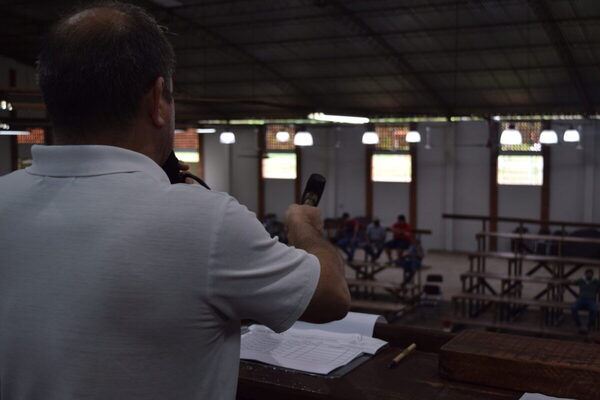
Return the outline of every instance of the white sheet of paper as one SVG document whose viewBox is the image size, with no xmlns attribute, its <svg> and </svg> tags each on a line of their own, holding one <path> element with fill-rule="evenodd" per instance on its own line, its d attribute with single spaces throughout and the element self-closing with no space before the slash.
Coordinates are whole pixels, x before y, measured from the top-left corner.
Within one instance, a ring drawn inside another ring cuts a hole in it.
<svg viewBox="0 0 600 400">
<path fill-rule="evenodd" d="M 339 333 L 351 333 L 358 334 L 369 337 L 372 337 L 375 323 L 379 320 L 386 321 L 383 317 L 379 315 L 362 313 L 348 312 L 344 319 L 323 324 L 314 324 L 301 321 L 297 321 L 291 328 L 298 329 L 318 330 Z"/>
<path fill-rule="evenodd" d="M 285 332 L 278 334 L 263 325 L 254 325 L 242 336 L 241 345 L 241 359 L 261 361 L 269 364 L 312 373 L 327 374 L 337 368 L 347 364 L 363 353 L 373 354 L 387 342 L 357 334 L 334 333 L 330 332 L 305 329 L 296 329 L 292 328 Z"/>
<path fill-rule="evenodd" d="M 526 393 L 519 399 L 522 400 L 575 400 L 573 399 L 564 399 L 555 397 L 547 396 L 542 394 L 534 393 Z"/>
</svg>

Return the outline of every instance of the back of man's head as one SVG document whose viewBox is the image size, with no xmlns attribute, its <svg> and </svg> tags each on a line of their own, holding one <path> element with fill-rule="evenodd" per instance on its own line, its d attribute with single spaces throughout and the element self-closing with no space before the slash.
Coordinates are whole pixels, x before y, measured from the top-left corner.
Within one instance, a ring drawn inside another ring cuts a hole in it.
<svg viewBox="0 0 600 400">
<path fill-rule="evenodd" d="M 138 112 L 142 98 L 152 87 L 158 77 L 164 77 L 165 82 L 169 82 L 174 70 L 175 59 L 172 47 L 154 18 L 137 6 L 113 2 L 100 2 L 65 16 L 56 24 L 44 42 L 38 61 L 38 79 L 48 111 L 56 129 L 68 142 L 81 143 L 92 141 L 101 133 L 111 132 L 115 139 L 131 126 Z M 165 96 L 170 96 L 170 89 L 165 90 Z"/>
</svg>

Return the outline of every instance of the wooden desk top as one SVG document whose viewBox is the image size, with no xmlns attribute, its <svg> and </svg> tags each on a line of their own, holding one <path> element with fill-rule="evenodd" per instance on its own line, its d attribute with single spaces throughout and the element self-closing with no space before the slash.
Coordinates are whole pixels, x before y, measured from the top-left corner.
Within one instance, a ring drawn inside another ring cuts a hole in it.
<svg viewBox="0 0 600 400">
<path fill-rule="evenodd" d="M 397 347 L 390 347 L 341 378 L 330 379 L 295 373 L 284 372 L 268 366 L 245 363 L 241 362 L 237 399 L 248 400 L 260 399 L 264 400 L 325 399 L 364 400 L 425 400 L 515 400 L 520 398 L 522 392 L 490 388 L 478 385 L 460 383 L 442 379 L 438 373 L 438 354 L 417 351 L 409 356 L 394 369 L 388 369 L 388 364 L 402 349 Z"/>
<path fill-rule="evenodd" d="M 331 379 L 297 373 L 284 372 L 279 369 L 264 365 L 241 362 L 238 386 L 238 400 L 299 399 L 385 400 L 387 399 L 404 400 L 515 400 L 520 398 L 522 392 L 491 388 L 479 385 L 455 382 L 441 378 L 438 372 L 438 357 L 437 350 L 456 335 L 439 331 L 415 328 L 407 328 L 384 324 L 376 324 L 374 336 L 390 341 L 391 346 L 375 356 L 367 362 L 340 378 Z M 389 362 L 406 346 L 415 341 L 419 350 L 409 356 L 394 369 L 388 369 Z"/>
</svg>

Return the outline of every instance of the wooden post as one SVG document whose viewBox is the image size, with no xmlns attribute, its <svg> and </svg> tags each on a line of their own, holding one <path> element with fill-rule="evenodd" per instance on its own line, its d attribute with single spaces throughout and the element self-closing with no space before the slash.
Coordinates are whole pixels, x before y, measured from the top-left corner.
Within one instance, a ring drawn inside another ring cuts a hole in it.
<svg viewBox="0 0 600 400">
<path fill-rule="evenodd" d="M 497 232 L 497 221 L 494 219 L 498 217 L 498 187 L 497 180 L 498 158 L 500 149 L 499 140 L 499 122 L 490 120 L 489 125 L 490 160 L 489 177 L 489 215 L 491 219 L 490 222 L 490 232 Z M 497 238 L 494 237 L 490 237 L 489 242 L 489 251 L 496 251 L 497 247 Z"/>
<path fill-rule="evenodd" d="M 417 211 L 418 207 L 417 196 L 417 185 L 418 181 L 417 166 L 418 162 L 417 155 L 417 143 L 411 143 L 409 147 L 410 154 L 411 158 L 411 180 L 409 190 L 409 220 L 412 227 L 415 228 L 417 227 Z"/>
<path fill-rule="evenodd" d="M 258 217 L 260 220 L 264 220 L 265 208 L 265 192 L 263 174 L 263 168 L 262 161 L 266 151 L 266 126 L 262 125 L 258 130 L 257 139 L 257 157 L 258 179 Z"/>
<path fill-rule="evenodd" d="M 198 169 L 199 177 L 204 180 L 205 178 L 205 171 L 204 150 L 204 134 L 198 134 L 198 147 L 197 149 L 199 157 L 199 164 Z"/>
<path fill-rule="evenodd" d="M 373 216 L 373 191 L 372 168 L 372 164 L 374 149 L 374 145 L 365 145 L 365 215 L 367 219 L 372 220 Z"/>
<path fill-rule="evenodd" d="M 10 135 L 10 143 L 11 165 L 11 171 L 16 171 L 18 168 L 18 148 L 17 137 L 16 135 L 12 135 L 11 137 Z"/>
<path fill-rule="evenodd" d="M 301 200 L 302 190 L 302 149 L 298 146 L 295 147 L 296 161 L 296 169 L 295 190 L 295 194 L 294 198 L 296 203 L 299 204 Z"/>
<path fill-rule="evenodd" d="M 540 220 L 541 219 L 543 223 L 541 224 L 540 229 L 545 231 L 548 227 L 547 221 L 549 220 L 550 215 L 550 190 L 551 168 L 551 150 L 550 146 L 546 145 L 542 145 L 543 169 L 543 181 L 541 191 Z"/>
</svg>

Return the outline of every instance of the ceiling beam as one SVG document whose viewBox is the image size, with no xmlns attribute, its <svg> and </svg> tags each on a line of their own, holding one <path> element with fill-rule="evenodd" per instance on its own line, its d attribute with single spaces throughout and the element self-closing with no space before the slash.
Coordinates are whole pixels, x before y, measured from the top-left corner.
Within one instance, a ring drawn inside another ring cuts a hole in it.
<svg viewBox="0 0 600 400">
<path fill-rule="evenodd" d="M 202 33 L 220 42 L 228 48 L 233 50 L 259 67 L 277 78 L 281 83 L 285 85 L 284 89 L 291 89 L 299 95 L 312 106 L 317 107 L 319 100 L 312 97 L 306 93 L 302 87 L 292 82 L 282 73 L 243 47 L 243 46 L 233 42 L 225 37 L 201 24 L 187 17 L 181 15 L 167 8 L 162 8 L 161 11 L 170 17 L 178 20 L 193 28 L 193 34 L 198 35 Z M 147 4 L 149 0 L 145 0 Z"/>
<path fill-rule="evenodd" d="M 444 49 L 438 50 L 428 50 L 404 51 L 402 55 L 409 56 L 452 56 L 456 54 L 477 54 L 510 51 L 514 52 L 519 51 L 528 51 L 550 49 L 554 49 L 553 44 L 544 44 L 542 45 L 523 45 L 497 46 L 482 48 L 461 48 L 454 50 L 448 50 Z M 326 63 L 345 61 L 351 62 L 372 61 L 387 58 L 387 55 L 377 54 L 369 54 L 367 55 L 340 56 L 334 57 L 330 56 L 320 57 L 307 57 L 287 59 L 273 60 L 268 61 L 270 65 L 279 65 L 303 63 Z M 236 62 L 227 62 L 192 64 L 177 64 L 177 70 L 195 68 L 216 68 L 246 66 L 250 64 L 238 61 Z M 589 46 L 600 46 L 600 41 L 592 41 L 590 42 L 583 42 L 571 43 L 571 46 L 585 46 L 586 50 Z M 564 68 L 563 63 L 560 68 Z"/>
<path fill-rule="evenodd" d="M 512 21 L 494 24 L 483 23 L 459 26 L 458 28 L 454 25 L 445 26 L 427 29 L 420 28 L 406 29 L 397 29 L 380 32 L 375 33 L 382 38 L 392 36 L 426 35 L 430 36 L 435 34 L 444 35 L 459 33 L 479 33 L 490 30 L 499 30 L 506 31 L 508 26 L 513 30 L 519 28 L 525 29 L 537 25 L 544 25 L 540 22 L 524 21 Z M 273 45 L 288 45 L 303 44 L 338 41 L 347 41 L 353 39 L 365 38 L 365 31 L 361 33 L 309 37 L 302 37 L 280 40 L 271 37 L 267 40 L 238 42 L 239 46 L 254 47 Z M 565 24 L 569 23 L 574 24 L 592 22 L 600 22 L 600 17 L 584 17 L 580 18 L 570 18 L 555 20 L 556 24 Z M 218 45 L 209 45 L 200 46 L 177 47 L 177 51 L 192 50 L 204 50 L 218 47 Z M 359 17 L 351 11 L 347 10 L 357 17 Z"/>
<path fill-rule="evenodd" d="M 552 13 L 545 0 L 529 0 L 529 3 L 536 16 L 542 24 L 546 33 L 556 49 L 557 52 L 569 74 L 572 81 L 576 88 L 584 108 L 586 114 L 594 114 L 594 104 L 586 89 L 584 81 L 580 74 L 576 64 L 575 59 L 568 42 L 559 26 L 553 16 Z"/>
<path fill-rule="evenodd" d="M 558 64 L 554 65 L 524 66 L 492 68 L 477 68 L 432 70 L 422 70 L 418 73 L 424 75 L 463 74 L 492 73 L 503 73 L 532 71 L 545 72 L 549 70 L 564 70 L 564 64 Z M 329 75 L 306 76 L 290 77 L 289 80 L 296 82 L 328 81 L 335 80 L 350 80 L 373 79 L 391 79 L 400 76 L 408 76 L 413 74 L 410 72 L 402 71 L 395 73 L 369 74 L 368 76 L 363 73 L 356 74 L 338 75 L 333 74 Z M 211 85 L 218 84 L 248 83 L 248 80 L 243 78 L 233 79 L 208 79 L 199 81 L 192 79 L 185 79 L 178 78 L 178 84 L 191 84 L 196 85 L 207 84 Z M 584 68 L 596 68 L 600 67 L 600 63 L 586 63 L 577 65 Z M 253 81 L 255 83 L 274 83 L 275 81 L 271 79 L 258 79 Z"/>
<path fill-rule="evenodd" d="M 355 26 L 361 30 L 389 55 L 399 71 L 412 73 L 409 77 L 408 82 L 419 87 L 423 88 L 428 95 L 437 105 L 441 107 L 442 111 L 448 115 L 452 115 L 452 110 L 450 106 L 418 71 L 410 64 L 406 58 L 389 43 L 385 38 L 380 35 L 369 25 L 356 14 L 348 8 L 340 0 L 330 0 L 326 3 L 332 6 L 344 17 Z"/>
</svg>

